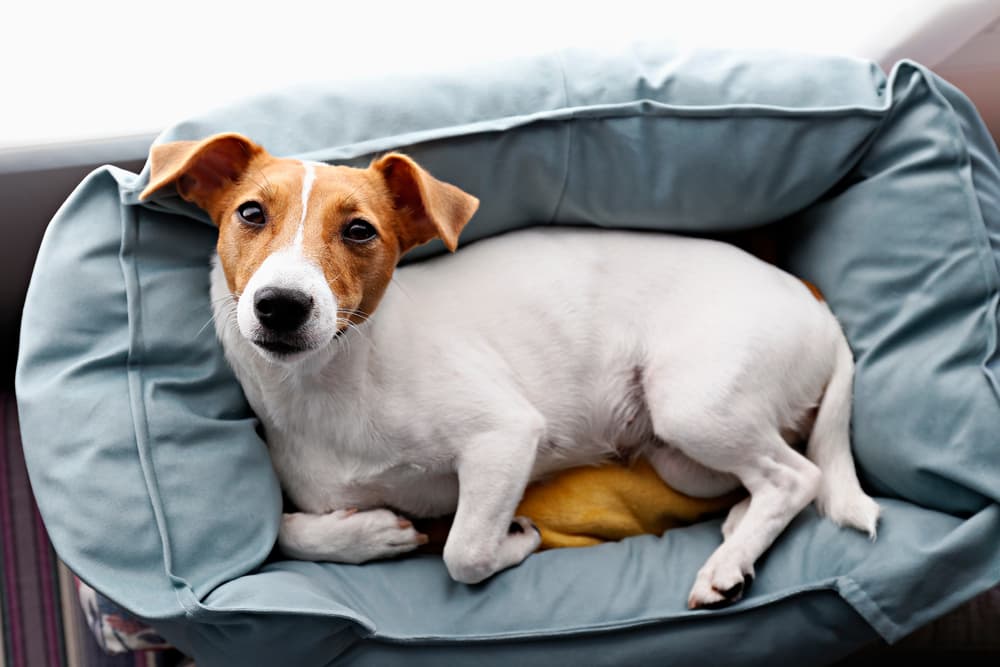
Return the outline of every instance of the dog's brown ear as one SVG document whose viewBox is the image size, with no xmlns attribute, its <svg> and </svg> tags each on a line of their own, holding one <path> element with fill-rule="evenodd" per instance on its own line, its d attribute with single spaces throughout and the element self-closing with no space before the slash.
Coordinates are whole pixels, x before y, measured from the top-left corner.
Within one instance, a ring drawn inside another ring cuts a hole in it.
<svg viewBox="0 0 1000 667">
<path fill-rule="evenodd" d="M 459 235 L 479 207 L 479 200 L 454 186 L 436 179 L 407 156 L 396 153 L 391 153 L 371 163 L 371 168 L 377 171 L 384 180 L 393 198 L 394 207 L 401 213 L 398 233 L 401 253 L 436 238 L 441 238 L 448 249 L 453 252 L 457 247 Z"/>
<path fill-rule="evenodd" d="M 263 152 L 262 148 L 242 135 L 234 133 L 216 134 L 201 141 L 178 141 L 153 146 L 151 153 L 151 172 L 149 184 L 141 194 L 139 199 L 145 199 L 158 190 L 174 184 L 181 197 L 207 210 L 210 199 L 220 186 L 236 181 L 253 158 Z"/>
</svg>

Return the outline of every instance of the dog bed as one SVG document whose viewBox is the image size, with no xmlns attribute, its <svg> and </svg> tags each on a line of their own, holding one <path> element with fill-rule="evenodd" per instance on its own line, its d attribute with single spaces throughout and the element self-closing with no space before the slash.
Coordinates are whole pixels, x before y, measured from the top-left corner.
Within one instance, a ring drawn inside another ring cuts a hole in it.
<svg viewBox="0 0 1000 667">
<path fill-rule="evenodd" d="M 272 552 L 283 501 L 255 421 L 209 326 L 208 263 L 216 232 L 203 213 L 166 192 L 143 204 L 137 200 L 149 177 L 109 167 L 94 172 L 78 187 L 49 226 L 38 257 L 23 317 L 17 389 L 26 460 L 42 514 L 58 554 L 83 580 L 152 624 L 202 665 L 440 664 L 451 659 L 484 664 L 549 664 L 565 658 L 596 664 L 703 661 L 734 664 L 831 662 L 878 636 L 892 642 L 1000 581 L 1000 419 L 997 336 L 1000 271 L 1000 159 L 976 112 L 961 93 L 916 63 L 900 62 L 889 75 L 863 60 L 761 52 L 675 51 L 662 44 L 637 44 L 626 50 L 573 50 L 475 69 L 409 79 L 306 86 L 262 96 L 177 124 L 158 141 L 200 138 L 219 131 L 241 131 L 276 154 L 360 166 L 387 149 L 407 151 L 436 175 L 481 198 L 482 206 L 463 236 L 463 243 L 532 224 L 578 224 L 716 234 L 763 228 L 778 241 L 782 265 L 818 287 L 842 322 L 857 358 L 852 438 L 862 481 L 884 507 L 878 540 L 838 528 L 807 508 L 758 564 L 756 579 L 743 602 L 714 611 L 688 611 L 684 601 L 696 571 L 720 540 L 718 521 L 583 549 L 549 550 L 479 586 L 455 584 L 434 555 L 356 566 L 285 561 Z M 442 251 L 428 245 L 412 261 Z"/>
</svg>

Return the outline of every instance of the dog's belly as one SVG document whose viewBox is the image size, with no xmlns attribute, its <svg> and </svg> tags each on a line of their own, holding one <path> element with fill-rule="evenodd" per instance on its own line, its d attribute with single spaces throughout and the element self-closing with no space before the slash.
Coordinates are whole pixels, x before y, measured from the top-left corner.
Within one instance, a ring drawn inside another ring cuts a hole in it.
<svg viewBox="0 0 1000 667">
<path fill-rule="evenodd" d="M 416 473 L 416 479 L 403 481 L 399 484 L 388 484 L 383 486 L 381 492 L 385 506 L 394 508 L 409 516 L 420 518 L 428 518 L 444 516 L 454 512 L 458 503 L 458 479 L 456 474 L 438 473 L 439 474 Z"/>
<path fill-rule="evenodd" d="M 628 461 L 657 444 L 641 384 L 642 368 L 636 363 L 618 363 L 596 374 L 589 388 L 574 387 L 575 391 L 566 393 L 557 401 L 551 393 L 546 401 L 539 401 L 536 406 L 546 419 L 546 433 L 538 446 L 533 478 L 538 479 L 554 472 L 575 467 L 592 465 L 611 460 Z"/>
<path fill-rule="evenodd" d="M 329 485 L 325 493 L 330 501 L 324 504 L 339 507 L 355 507 L 360 509 L 391 508 L 407 516 L 419 518 L 430 518 L 444 516 L 454 512 L 458 502 L 458 480 L 455 474 L 421 472 L 414 466 L 412 472 L 398 471 L 382 475 L 379 479 L 367 482 Z"/>
<path fill-rule="evenodd" d="M 458 501 L 458 484 L 457 475 L 423 475 L 419 483 L 412 481 L 401 481 L 397 484 L 390 480 L 371 482 L 352 482 L 344 483 L 330 482 L 317 488 L 310 488 L 306 485 L 285 484 L 286 490 L 298 509 L 314 513 L 325 513 L 339 509 L 357 508 L 362 510 L 386 507 L 394 509 L 408 516 L 426 518 L 443 516 L 454 512 Z"/>
</svg>

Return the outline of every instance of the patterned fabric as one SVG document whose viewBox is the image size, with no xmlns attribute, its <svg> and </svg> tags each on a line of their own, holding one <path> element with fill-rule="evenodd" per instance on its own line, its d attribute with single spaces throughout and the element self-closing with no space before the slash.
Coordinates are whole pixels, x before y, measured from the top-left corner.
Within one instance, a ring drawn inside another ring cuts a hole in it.
<svg viewBox="0 0 1000 667">
<path fill-rule="evenodd" d="M 74 578 L 80 603 L 90 629 L 100 646 L 109 654 L 120 654 L 135 650 L 165 649 L 171 646 L 156 631 L 125 609 L 113 602 L 79 579 Z"/>
<path fill-rule="evenodd" d="M 0 540 L 0 667 L 179 667 L 185 659 L 175 650 L 133 652 L 111 656 L 103 649 L 90 630 L 80 602 L 74 576 L 55 556 L 34 502 L 24 464 L 14 399 L 10 392 L 0 392 Z M 123 636 L 128 634 L 129 625 L 125 622 L 116 630 Z"/>
</svg>

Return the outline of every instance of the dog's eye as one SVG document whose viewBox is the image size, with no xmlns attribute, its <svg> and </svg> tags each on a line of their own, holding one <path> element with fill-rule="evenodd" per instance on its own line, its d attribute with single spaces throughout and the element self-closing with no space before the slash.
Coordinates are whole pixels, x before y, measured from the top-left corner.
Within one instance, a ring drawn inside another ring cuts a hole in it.
<svg viewBox="0 0 1000 667">
<path fill-rule="evenodd" d="M 368 222 L 362 219 L 353 219 L 344 228 L 342 232 L 342 239 L 356 243 L 363 243 L 373 240 L 377 235 L 375 228 Z"/>
<path fill-rule="evenodd" d="M 249 201 L 240 205 L 237 210 L 237 214 L 243 223 L 252 226 L 263 226 L 266 221 L 266 217 L 264 213 L 262 205 L 254 201 Z"/>
</svg>

